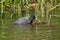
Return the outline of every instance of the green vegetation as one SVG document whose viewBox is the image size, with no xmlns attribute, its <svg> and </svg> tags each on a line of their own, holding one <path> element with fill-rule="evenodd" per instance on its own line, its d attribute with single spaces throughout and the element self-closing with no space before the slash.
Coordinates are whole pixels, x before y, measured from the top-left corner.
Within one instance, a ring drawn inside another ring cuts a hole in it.
<svg viewBox="0 0 60 40">
<path fill-rule="evenodd" d="M 0 0 L 0 40 L 60 40 L 60 0 Z M 25 27 L 21 26 L 23 27 L 19 26 L 16 26 L 12 25 L 15 20 L 21 17 L 26 16 L 30 16 L 34 14 L 37 18 L 39 20 L 46 21 L 49 26 L 50 23 L 55 24 L 57 25 L 55 25 L 51 27 L 52 26 L 48 27 L 44 27 L 40 25 L 33 25 L 29 27 L 24 28 L 26 27 L 24 26 Z"/>
<path fill-rule="evenodd" d="M 56 15 L 56 16 L 60 15 L 60 0 L 0 0 L 0 21 L 4 19 L 16 19 L 23 16 L 29 16 L 33 14 L 35 14 L 37 16 L 38 20 L 47 21 L 45 22 L 50 23 L 51 19 L 51 16 L 49 15 Z"/>
</svg>

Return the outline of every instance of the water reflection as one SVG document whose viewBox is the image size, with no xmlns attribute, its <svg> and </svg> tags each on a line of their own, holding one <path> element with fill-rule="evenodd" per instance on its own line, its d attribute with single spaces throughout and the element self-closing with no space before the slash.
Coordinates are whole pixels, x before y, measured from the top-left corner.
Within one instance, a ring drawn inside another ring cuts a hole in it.
<svg viewBox="0 0 60 40">
<path fill-rule="evenodd" d="M 40 25 L 11 25 L 11 24 L 10 25 L 4 25 L 0 27 L 0 40 L 53 40 L 55 38 L 56 39 L 56 37 L 54 37 L 54 32 L 60 33 L 59 32 L 57 32 L 58 31 L 57 29 L 58 29 L 57 27 L 44 27 L 44 26 L 40 26 Z M 57 31 L 54 31 L 54 30 L 57 30 Z M 60 30 L 60 29 L 59 29 Z M 58 36 L 57 37 L 58 37 Z"/>
<path fill-rule="evenodd" d="M 51 29 L 50 29 L 36 25 L 15 25 L 15 39 L 18 40 L 16 39 L 20 40 L 18 39 L 25 40 L 44 40 L 42 39 L 47 40 L 49 38 L 51 38 L 50 34 L 51 36 Z M 49 32 L 48 33 L 48 31 L 49 31 Z"/>
<path fill-rule="evenodd" d="M 15 30 L 16 30 L 20 32 L 17 34 L 19 34 L 21 38 L 19 39 L 23 39 L 26 40 L 24 39 L 29 40 L 27 39 L 32 40 L 30 39 L 35 40 L 37 39 L 35 39 L 36 37 L 36 27 L 32 25 L 15 25 Z M 17 30 L 17 29 L 18 29 L 19 30 Z M 20 35 L 20 33 L 21 33 L 21 34 Z"/>
</svg>

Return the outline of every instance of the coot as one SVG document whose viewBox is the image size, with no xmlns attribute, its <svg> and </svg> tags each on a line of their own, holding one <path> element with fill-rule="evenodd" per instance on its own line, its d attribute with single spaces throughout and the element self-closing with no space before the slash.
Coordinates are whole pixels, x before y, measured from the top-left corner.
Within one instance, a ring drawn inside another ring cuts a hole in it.
<svg viewBox="0 0 60 40">
<path fill-rule="evenodd" d="M 30 16 L 32 17 L 23 17 L 18 19 L 13 23 L 16 24 L 31 24 L 35 18 L 35 15 Z"/>
</svg>

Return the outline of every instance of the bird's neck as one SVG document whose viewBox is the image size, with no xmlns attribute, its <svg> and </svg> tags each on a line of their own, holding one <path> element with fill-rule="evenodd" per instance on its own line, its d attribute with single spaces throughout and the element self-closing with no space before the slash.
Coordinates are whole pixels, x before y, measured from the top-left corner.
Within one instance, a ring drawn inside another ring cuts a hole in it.
<svg viewBox="0 0 60 40">
<path fill-rule="evenodd" d="M 30 25 L 33 21 L 34 20 L 33 17 L 30 17 L 29 20 Z"/>
</svg>

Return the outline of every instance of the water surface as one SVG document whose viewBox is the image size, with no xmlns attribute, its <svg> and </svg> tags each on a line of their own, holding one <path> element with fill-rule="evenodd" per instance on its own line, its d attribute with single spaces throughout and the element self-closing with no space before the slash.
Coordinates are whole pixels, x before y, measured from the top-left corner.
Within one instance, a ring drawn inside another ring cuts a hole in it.
<svg viewBox="0 0 60 40">
<path fill-rule="evenodd" d="M 60 40 L 60 25 L 57 25 L 57 26 L 50 26 L 50 27 L 46 27 L 46 26 L 40 26 L 40 25 L 13 25 L 14 20 L 5 20 L 4 22 L 2 22 L 2 24 L 0 23 L 0 40 Z M 2 25 L 3 24 L 3 25 Z"/>
</svg>

